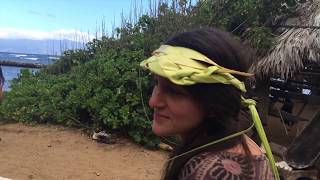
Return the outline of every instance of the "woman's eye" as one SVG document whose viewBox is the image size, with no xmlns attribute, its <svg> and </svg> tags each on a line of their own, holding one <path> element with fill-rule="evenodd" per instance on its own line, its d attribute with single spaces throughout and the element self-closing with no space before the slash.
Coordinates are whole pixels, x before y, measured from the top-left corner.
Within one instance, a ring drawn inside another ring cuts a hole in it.
<svg viewBox="0 0 320 180">
<path fill-rule="evenodd" d="M 158 81 L 153 81 L 153 85 L 152 83 L 153 86 L 158 86 L 159 82 L 158 84 Z"/>
<path fill-rule="evenodd" d="M 166 88 L 168 93 L 174 95 L 184 95 L 182 91 L 181 93 L 181 91 L 176 89 L 172 87 L 168 87 Z"/>
<path fill-rule="evenodd" d="M 153 78 L 151 82 L 152 82 L 152 85 L 158 85 L 159 82 L 158 81 L 156 78 Z"/>
</svg>

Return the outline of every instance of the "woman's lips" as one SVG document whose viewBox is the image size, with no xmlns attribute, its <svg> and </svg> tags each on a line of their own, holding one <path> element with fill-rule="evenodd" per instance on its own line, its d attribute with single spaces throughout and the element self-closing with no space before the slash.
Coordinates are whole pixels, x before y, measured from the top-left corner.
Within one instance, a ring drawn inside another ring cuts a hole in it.
<svg viewBox="0 0 320 180">
<path fill-rule="evenodd" d="M 162 119 L 168 119 L 169 117 L 165 115 L 158 113 L 154 113 L 153 116 L 153 120 L 158 121 Z"/>
</svg>

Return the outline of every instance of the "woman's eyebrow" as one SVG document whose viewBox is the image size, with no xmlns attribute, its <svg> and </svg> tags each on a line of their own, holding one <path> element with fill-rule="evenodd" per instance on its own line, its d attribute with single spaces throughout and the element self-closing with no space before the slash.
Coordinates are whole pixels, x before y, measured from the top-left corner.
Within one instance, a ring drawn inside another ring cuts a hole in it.
<svg viewBox="0 0 320 180">
<path fill-rule="evenodd" d="M 156 75 L 153 74 L 152 77 L 153 80 L 158 80 Z"/>
</svg>

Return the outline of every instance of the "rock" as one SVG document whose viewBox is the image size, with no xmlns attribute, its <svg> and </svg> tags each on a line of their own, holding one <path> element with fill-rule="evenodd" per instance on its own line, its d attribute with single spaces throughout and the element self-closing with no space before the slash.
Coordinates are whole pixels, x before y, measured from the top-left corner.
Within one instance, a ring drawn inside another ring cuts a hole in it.
<svg viewBox="0 0 320 180">
<path fill-rule="evenodd" d="M 28 175 L 29 180 L 30 179 L 33 179 L 35 177 L 32 175 Z"/>
<path fill-rule="evenodd" d="M 0 176 L 0 180 L 11 180 L 13 179 L 5 178 Z"/>
<path fill-rule="evenodd" d="M 276 166 L 283 169 L 288 171 L 292 171 L 292 167 L 291 167 L 284 161 L 279 162 L 275 163 Z"/>
<path fill-rule="evenodd" d="M 171 152 L 173 149 L 170 145 L 164 143 L 160 143 L 159 146 L 160 149 Z"/>
<path fill-rule="evenodd" d="M 101 131 L 97 133 L 95 132 L 93 133 L 92 138 L 94 140 L 100 143 L 104 143 L 108 144 L 112 143 L 111 139 L 111 135 L 105 132 L 105 131 Z"/>
</svg>

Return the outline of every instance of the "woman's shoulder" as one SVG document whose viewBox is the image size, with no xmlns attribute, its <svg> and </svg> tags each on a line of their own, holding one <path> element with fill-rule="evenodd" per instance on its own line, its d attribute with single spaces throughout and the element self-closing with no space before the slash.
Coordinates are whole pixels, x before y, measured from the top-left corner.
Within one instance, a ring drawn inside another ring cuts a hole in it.
<svg viewBox="0 0 320 180">
<path fill-rule="evenodd" d="M 216 153 L 212 152 L 207 152 L 201 153 L 191 158 L 184 166 L 180 173 L 179 180 L 201 180 L 203 179 L 210 180 L 218 179 L 216 180 L 233 179 L 259 179 L 264 180 L 268 179 L 273 179 L 272 173 L 269 166 L 267 159 L 264 155 L 252 155 L 249 160 L 246 155 L 224 151 Z"/>
</svg>

